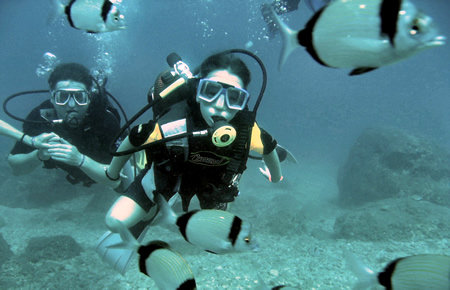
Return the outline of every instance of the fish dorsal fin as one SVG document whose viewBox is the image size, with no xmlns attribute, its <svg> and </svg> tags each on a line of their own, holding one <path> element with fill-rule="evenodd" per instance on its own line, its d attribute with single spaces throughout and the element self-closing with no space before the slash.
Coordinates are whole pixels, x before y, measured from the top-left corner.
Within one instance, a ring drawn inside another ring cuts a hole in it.
<svg viewBox="0 0 450 290">
<path fill-rule="evenodd" d="M 363 74 L 371 71 L 377 69 L 377 67 L 358 67 L 360 68 L 356 68 L 352 70 L 349 74 L 350 76 Z"/>
<path fill-rule="evenodd" d="M 399 15 L 400 7 L 401 9 L 402 0 L 383 0 L 380 6 L 379 17 L 380 15 L 380 32 L 381 36 L 387 36 L 392 46 L 394 46 L 394 39 L 397 32 L 397 24 Z"/>
</svg>

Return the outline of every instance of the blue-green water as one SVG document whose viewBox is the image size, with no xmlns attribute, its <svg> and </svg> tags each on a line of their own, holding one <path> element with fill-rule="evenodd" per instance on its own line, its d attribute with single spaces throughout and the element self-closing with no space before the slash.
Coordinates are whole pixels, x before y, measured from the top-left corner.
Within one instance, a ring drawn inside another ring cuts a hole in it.
<svg viewBox="0 0 450 290">
<path fill-rule="evenodd" d="M 351 250 L 377 271 L 389 261 L 397 257 L 427 252 L 449 254 L 450 233 L 444 233 L 444 238 L 435 239 L 416 233 L 409 240 L 381 239 L 371 241 L 338 239 L 333 236 L 333 226 L 336 218 L 347 211 L 334 203 L 338 193 L 336 178 L 338 169 L 345 161 L 351 146 L 364 128 L 374 126 L 391 126 L 431 139 L 446 150 L 450 150 L 450 69 L 450 50 L 448 45 L 430 49 L 401 62 L 387 66 L 361 76 L 348 77 L 348 70 L 326 68 L 317 64 L 302 48 L 295 51 L 280 72 L 276 69 L 282 41 L 279 36 L 271 40 L 265 37 L 265 25 L 260 15 L 259 6 L 263 1 L 175 0 L 124 0 L 121 7 L 129 25 L 126 30 L 105 34 L 93 35 L 71 28 L 64 18 L 49 24 L 51 1 L 12 0 L 0 2 L 0 100 L 18 91 L 47 88 L 46 77 L 37 77 L 36 71 L 46 52 L 54 53 L 61 62 L 80 62 L 93 69 L 101 69 L 109 73 L 108 89 L 121 103 L 130 116 L 146 104 L 146 95 L 157 74 L 167 68 L 166 56 L 175 50 L 193 68 L 207 56 L 224 49 L 243 48 L 251 41 L 252 45 L 249 49 L 261 58 L 267 67 L 268 85 L 257 119 L 279 142 L 291 150 L 300 162 L 296 165 L 284 164 L 285 181 L 278 185 L 269 183 L 259 174 L 257 162 L 251 161 L 242 182 L 241 195 L 231 210 L 253 221 L 255 237 L 260 240 L 261 252 L 219 256 L 199 251 L 186 243 L 175 234 L 159 227 L 148 235 L 148 239 L 165 239 L 184 255 L 194 271 L 199 289 L 244 289 L 255 287 L 258 274 L 271 286 L 286 284 L 306 289 L 349 289 L 356 279 L 345 265 L 342 256 L 343 249 Z M 125 276 L 118 275 L 98 258 L 93 250 L 97 239 L 106 230 L 104 215 L 116 196 L 115 192 L 99 184 L 89 189 L 67 185 L 63 175 L 42 170 L 27 176 L 13 177 L 5 159 L 1 167 L 0 198 L 7 199 L 11 195 L 45 194 L 46 190 L 66 193 L 70 196 L 47 207 L 25 209 L 0 206 L 0 231 L 17 259 L 1 266 L 0 288 L 43 289 L 130 289 L 155 287 L 151 279 L 139 273 L 135 262 Z M 22 255 L 29 239 L 36 236 L 52 236 L 61 234 L 71 235 L 84 249 L 80 256 L 66 261 L 45 260 L 29 264 Z M 433 18 L 443 35 L 450 37 L 448 14 L 450 3 L 446 0 L 415 0 L 416 5 Z M 312 14 L 301 2 L 300 9 L 283 17 L 291 27 L 300 29 Z M 24 97 L 11 105 L 11 110 L 23 117 L 42 100 Z M 247 59 L 254 76 L 250 91 L 254 100 L 262 80 L 257 66 Z M 6 158 L 13 144 L 11 140 L 3 137 L 0 141 L 0 153 Z M 397 208 L 397 201 L 386 200 L 385 204 L 373 206 L 375 213 L 380 208 Z M 1 113 L 0 118 L 20 128 L 21 124 Z M 439 218 L 450 217 L 449 209 L 439 207 Z M 432 206 L 423 204 L 424 211 L 434 212 Z"/>
</svg>

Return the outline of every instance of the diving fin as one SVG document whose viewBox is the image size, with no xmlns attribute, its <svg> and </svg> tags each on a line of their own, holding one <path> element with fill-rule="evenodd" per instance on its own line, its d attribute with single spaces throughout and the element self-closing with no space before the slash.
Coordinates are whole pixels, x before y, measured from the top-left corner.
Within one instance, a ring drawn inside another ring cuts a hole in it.
<svg viewBox="0 0 450 290">
<path fill-rule="evenodd" d="M 278 144 L 277 143 L 276 151 L 278 156 L 280 160 L 280 162 L 282 162 L 286 160 L 293 163 L 297 164 L 298 162 L 294 155 L 288 150 L 282 146 Z"/>
<path fill-rule="evenodd" d="M 103 261 L 110 265 L 117 271 L 121 274 L 124 275 L 130 262 L 132 258 L 136 253 L 135 249 L 125 248 L 115 248 L 112 246 L 122 243 L 123 241 L 119 233 L 115 233 L 110 231 L 106 231 L 103 235 L 97 242 L 96 251 L 101 257 Z M 134 234 L 137 232 L 136 229 L 139 228 L 139 233 L 137 239 L 138 242 L 142 242 L 151 222 L 147 221 L 142 221 L 134 226 L 130 229 Z"/>
</svg>

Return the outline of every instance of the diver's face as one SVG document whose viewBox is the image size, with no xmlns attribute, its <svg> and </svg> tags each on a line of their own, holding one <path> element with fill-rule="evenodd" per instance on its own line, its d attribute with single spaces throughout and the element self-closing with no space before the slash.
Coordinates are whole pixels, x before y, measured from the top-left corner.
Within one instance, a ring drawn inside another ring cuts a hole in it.
<svg viewBox="0 0 450 290">
<path fill-rule="evenodd" d="M 88 109 L 90 104 L 90 100 L 88 91 L 86 87 L 83 83 L 78 82 L 69 80 L 65 80 L 63 81 L 59 81 L 52 92 L 51 102 L 53 105 L 59 119 L 62 119 L 65 124 L 72 128 L 76 128 L 80 125 L 87 114 Z M 59 98 L 55 97 L 58 91 L 63 95 Z"/>
<path fill-rule="evenodd" d="M 217 99 L 212 102 L 207 102 L 203 100 L 197 100 L 200 104 L 200 108 L 202 116 L 208 125 L 212 127 L 215 118 L 220 118 L 228 122 L 229 121 L 234 118 L 238 110 L 231 109 L 226 105 L 225 100 L 225 93 L 222 93 Z M 215 70 L 208 74 L 205 78 L 206 79 L 222 83 L 239 88 L 243 88 L 243 82 L 238 76 L 231 73 L 227 70 Z"/>
</svg>

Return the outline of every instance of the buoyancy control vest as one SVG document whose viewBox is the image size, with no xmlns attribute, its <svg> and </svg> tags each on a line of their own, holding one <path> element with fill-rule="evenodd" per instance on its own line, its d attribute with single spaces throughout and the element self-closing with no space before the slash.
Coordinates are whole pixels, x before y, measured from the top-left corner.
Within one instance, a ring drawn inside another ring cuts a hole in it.
<svg viewBox="0 0 450 290">
<path fill-rule="evenodd" d="M 161 99 L 160 94 L 180 78 L 168 70 L 158 75 L 152 88 L 148 94 L 149 102 L 154 102 L 153 109 L 153 121 L 159 124 L 163 138 L 165 138 L 188 132 L 190 130 L 202 129 L 198 126 L 200 114 L 196 108 L 195 98 L 196 86 L 198 81 L 195 79 L 188 80 L 187 84 L 179 89 L 171 93 L 170 97 Z M 226 169 L 221 178 L 223 184 L 230 184 L 234 181 L 238 181 L 237 175 L 241 175 L 246 168 L 250 145 L 251 135 L 254 119 L 252 112 L 244 110 L 237 113 L 231 122 L 237 133 L 236 138 L 232 145 L 219 149 L 214 147 L 215 151 L 223 152 L 227 159 Z M 211 142 L 209 138 L 194 137 L 190 136 L 166 142 L 165 143 L 169 159 L 186 162 L 192 152 L 188 145 L 196 144 L 196 150 L 202 146 L 198 142 Z M 149 150 L 148 155 L 155 155 Z M 182 151 L 183 157 L 179 157 Z M 175 159 L 172 155 L 176 155 Z"/>
</svg>

